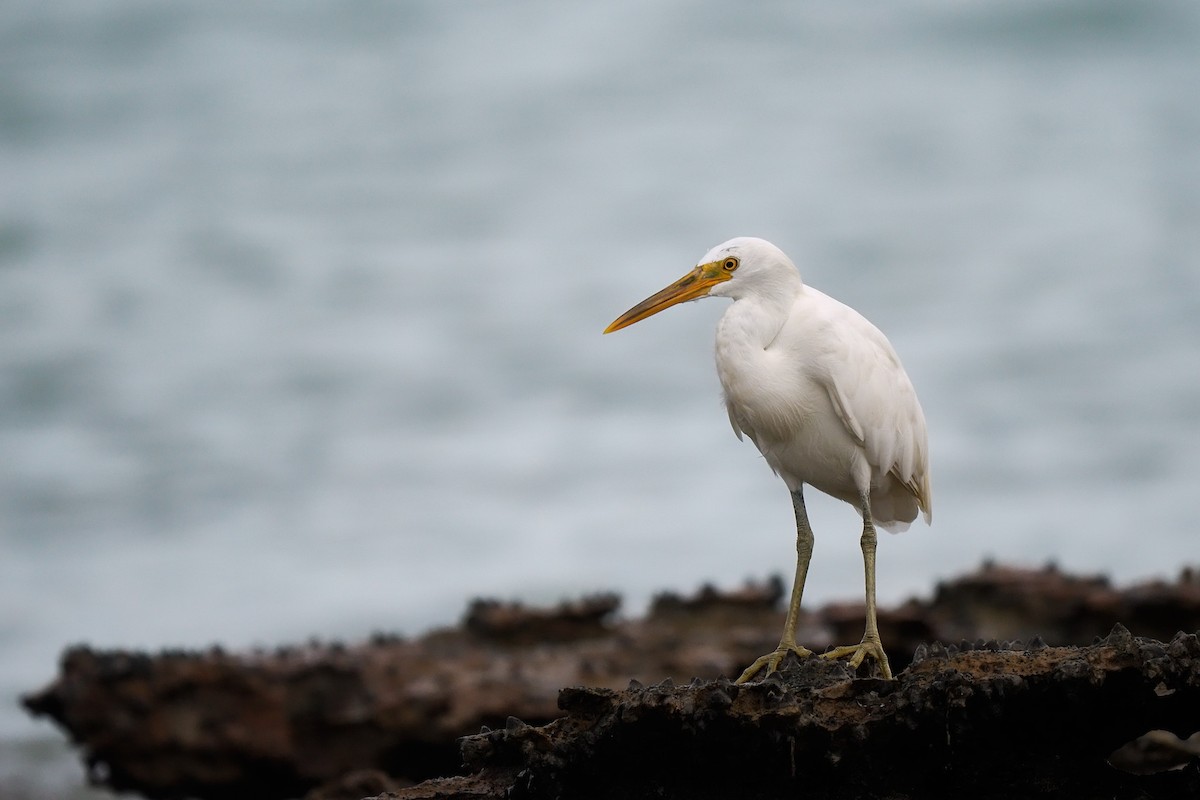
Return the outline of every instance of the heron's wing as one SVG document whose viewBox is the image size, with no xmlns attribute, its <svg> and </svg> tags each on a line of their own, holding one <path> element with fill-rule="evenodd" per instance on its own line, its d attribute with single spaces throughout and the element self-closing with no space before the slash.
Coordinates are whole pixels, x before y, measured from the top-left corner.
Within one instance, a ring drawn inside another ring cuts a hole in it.
<svg viewBox="0 0 1200 800">
<path fill-rule="evenodd" d="M 844 335 L 832 337 L 817 377 L 824 384 L 835 411 L 848 432 L 864 449 L 868 462 L 881 473 L 889 473 L 915 497 L 928 520 L 931 509 L 926 423 L 916 393 L 893 348 L 881 332 L 853 310 L 843 306 L 845 312 L 835 325 Z"/>
</svg>

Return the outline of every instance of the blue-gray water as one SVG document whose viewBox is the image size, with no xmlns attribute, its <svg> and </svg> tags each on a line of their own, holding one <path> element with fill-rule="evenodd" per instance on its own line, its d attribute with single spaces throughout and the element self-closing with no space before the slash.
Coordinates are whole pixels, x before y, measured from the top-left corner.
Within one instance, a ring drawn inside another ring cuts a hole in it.
<svg viewBox="0 0 1200 800">
<path fill-rule="evenodd" d="M 3 4 L 0 26 L 0 788 L 78 780 L 38 743 L 59 735 L 19 712 L 15 697 L 51 678 L 62 647 L 246 646 L 422 629 L 454 621 L 473 594 L 541 601 L 615 588 L 635 613 L 655 590 L 790 572 L 794 553 L 788 495 L 751 447 L 728 429 L 710 356 L 721 300 L 683 306 L 607 338 L 599 333 L 619 312 L 682 274 L 712 245 L 733 235 L 763 235 L 789 251 L 810 283 L 858 308 L 890 335 L 918 389 L 931 427 L 935 523 L 880 542 L 880 598 L 891 603 L 990 557 L 1108 573 L 1122 581 L 1173 573 L 1197 554 L 1193 509 L 1200 424 L 1200 7 L 1191 0 L 884 4 L 763 3 L 220 3 L 63 0 Z M 812 498 L 817 544 L 807 602 L 857 597 L 861 573 L 854 511 Z"/>
</svg>

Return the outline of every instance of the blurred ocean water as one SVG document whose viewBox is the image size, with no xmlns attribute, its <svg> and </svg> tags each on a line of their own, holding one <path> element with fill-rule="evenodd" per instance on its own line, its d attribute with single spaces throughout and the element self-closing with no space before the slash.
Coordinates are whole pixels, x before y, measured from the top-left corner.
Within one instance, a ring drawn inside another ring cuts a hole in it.
<svg viewBox="0 0 1200 800">
<path fill-rule="evenodd" d="M 680 307 L 611 337 L 599 333 L 621 311 L 682 274 L 712 245 L 737 234 L 766 236 L 792 255 L 808 282 L 861 310 L 891 337 L 918 389 L 931 427 L 935 523 L 880 542 L 880 600 L 893 603 L 987 557 L 1140 579 L 1196 562 L 1193 465 L 1200 437 L 1200 8 L 1189 0 L 960 3 L 938 0 L 863 8 L 812 3 L 503 4 L 391 3 L 228 4 L 69 1 L 5 3 L 0 13 L 0 782 L 42 781 L 52 729 L 25 719 L 15 698 L 50 678 L 63 646 L 244 646 L 395 631 L 411 634 L 455 620 L 472 595 L 542 602 L 601 588 L 620 591 L 634 614 L 653 592 L 792 571 L 791 510 L 783 486 L 727 425 L 710 356 L 719 300 Z M 861 569 L 854 510 L 812 497 L 817 544 L 806 602 L 858 597 Z"/>
</svg>

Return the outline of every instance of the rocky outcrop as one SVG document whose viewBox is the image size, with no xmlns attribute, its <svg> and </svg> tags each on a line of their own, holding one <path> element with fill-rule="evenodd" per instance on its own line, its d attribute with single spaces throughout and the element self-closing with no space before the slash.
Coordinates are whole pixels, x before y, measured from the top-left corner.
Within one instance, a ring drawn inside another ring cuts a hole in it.
<svg viewBox="0 0 1200 800">
<path fill-rule="evenodd" d="M 1200 797 L 1200 771 L 1193 766 L 1148 777 L 1121 772 L 1108 763 L 1114 751 L 1149 730 L 1191 731 L 1200 719 L 1200 643 L 1195 635 L 1179 634 L 1168 643 L 1136 638 L 1119 625 L 1107 638 L 1090 647 L 1004 646 L 994 642 L 960 647 L 924 647 L 917 660 L 893 681 L 854 678 L 845 665 L 812 658 L 762 682 L 736 686 L 726 680 L 630 687 L 622 691 L 588 688 L 564 689 L 559 698 L 565 717 L 537 728 L 512 720 L 502 729 L 465 738 L 462 747 L 470 777 L 441 782 L 432 795 L 426 785 L 387 796 L 409 800 L 432 797 L 621 798 L 918 798 L 1007 798 L 1049 793 L 1075 798 Z"/>
<path fill-rule="evenodd" d="M 1153 729 L 1187 736 L 1200 728 L 1195 702 L 1195 640 L 1175 633 L 1200 629 L 1200 581 L 1189 571 L 1176 580 L 1116 589 L 1103 579 L 1072 577 L 1055 569 L 1025 570 L 992 565 L 938 587 L 933 598 L 880 612 L 881 631 L 898 678 L 886 683 L 819 659 L 792 666 L 779 678 L 741 688 L 722 680 L 774 646 L 783 621 L 777 605 L 785 587 L 777 580 L 724 593 L 708 587 L 691 596 L 662 595 L 642 619 L 621 620 L 615 595 L 596 596 L 541 610 L 493 601 L 475 601 L 461 625 L 412 639 L 384 636 L 350 646 L 317 643 L 267 652 L 169 652 L 150 654 L 73 648 L 65 653 L 55 682 L 24 700 L 31 712 L 54 718 L 80 747 L 95 782 L 153 797 L 249 798 L 360 797 L 390 789 L 415 797 L 486 797 L 502 791 L 538 797 L 560 790 L 604 798 L 604 785 L 635 789 L 622 775 L 640 775 L 664 797 L 721 785 L 716 779 L 667 781 L 669 769 L 744 765 L 764 797 L 840 786 L 868 796 L 906 797 L 904 785 L 932 792 L 922 773 L 964 781 L 969 764 L 990 755 L 992 765 L 1043 776 L 1066 756 L 1038 760 L 1031 747 L 1069 748 L 1071 766 L 1136 787 L 1184 778 L 1188 769 L 1130 777 L 1188 761 L 1190 744 L 1160 731 L 1112 756 L 1128 773 L 1104 766 L 1117 746 Z M 862 605 L 839 604 L 803 615 L 799 639 L 814 649 L 858 640 L 862 629 Z M 879 795 L 852 775 L 880 775 L 891 757 L 898 788 Z M 1030 647 L 938 645 L 980 638 L 1033 640 Z M 1119 622 L 1164 646 L 1119 631 L 1102 646 L 1089 643 Z M 1069 736 L 1090 736 L 1078 753 Z M 483 726 L 496 732 L 464 739 L 459 739 Z M 465 758 L 472 776 L 455 778 Z M 999 723 L 1015 738 L 996 738 Z M 1151 663 L 1165 676 L 1152 683 Z"/>
</svg>

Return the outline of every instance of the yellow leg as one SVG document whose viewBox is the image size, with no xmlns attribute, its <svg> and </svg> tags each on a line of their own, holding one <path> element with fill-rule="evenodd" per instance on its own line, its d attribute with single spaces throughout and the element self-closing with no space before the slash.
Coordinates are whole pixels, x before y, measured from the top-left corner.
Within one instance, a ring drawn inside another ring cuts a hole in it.
<svg viewBox="0 0 1200 800">
<path fill-rule="evenodd" d="M 803 658 L 813 655 L 812 651 L 797 644 L 795 637 L 804 586 L 813 548 L 814 538 L 807 516 L 801 488 L 792 493 L 797 529 L 797 566 L 783 635 L 776 650 L 759 658 L 748 667 L 734 683 L 745 683 L 765 668 L 764 677 L 778 670 L 780 664 L 791 653 Z"/>
<path fill-rule="evenodd" d="M 860 644 L 839 647 L 822 654 L 822 657 L 834 659 L 850 655 L 850 667 L 857 668 L 867 656 L 874 658 L 880 665 L 883 677 L 888 680 L 892 678 L 889 662 L 882 646 L 878 630 L 876 610 L 876 560 L 877 538 L 871 514 L 869 496 L 863 499 L 862 511 L 864 522 L 861 544 L 863 554 L 866 589 L 866 623 L 864 635 Z"/>
</svg>

